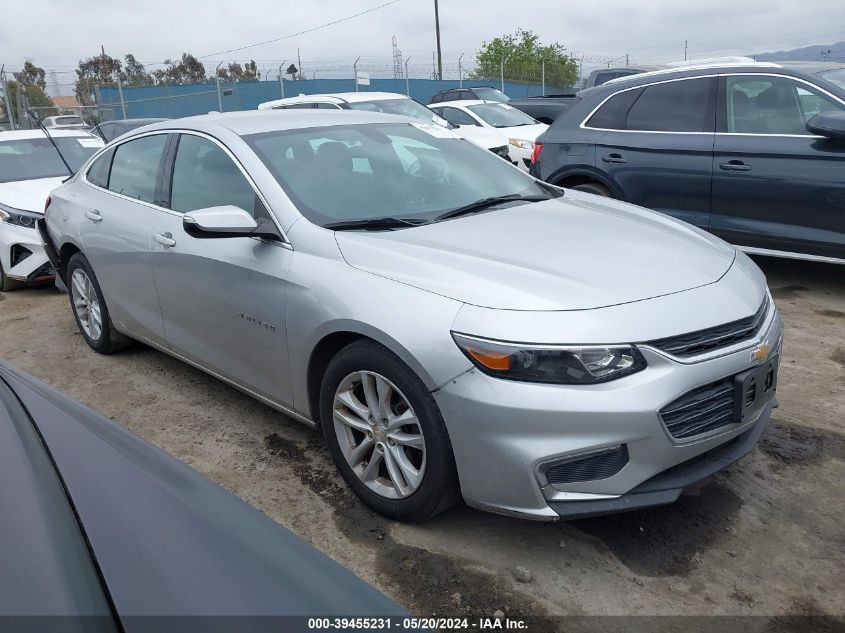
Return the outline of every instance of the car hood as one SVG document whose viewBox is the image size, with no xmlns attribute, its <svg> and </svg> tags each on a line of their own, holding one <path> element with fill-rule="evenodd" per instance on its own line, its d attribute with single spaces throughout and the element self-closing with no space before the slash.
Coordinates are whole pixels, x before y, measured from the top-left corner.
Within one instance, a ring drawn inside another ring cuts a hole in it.
<svg viewBox="0 0 845 633">
<path fill-rule="evenodd" d="M 51 191 L 61 185 L 64 177 L 56 177 L 12 182 L 6 183 L 0 183 L 0 203 L 16 209 L 43 213 L 45 206 L 46 199 Z"/>
<path fill-rule="evenodd" d="M 637 301 L 684 291 L 718 281 L 731 268 L 736 252 L 734 248 L 694 227 L 652 211 L 595 196 L 567 191 L 564 197 L 537 203 L 519 203 L 492 211 L 413 228 L 381 232 L 336 232 L 336 237 L 341 253 L 350 266 L 472 305 L 506 310 L 569 310 L 590 309 Z"/>
<path fill-rule="evenodd" d="M 542 123 L 537 123 L 539 124 L 510 127 L 494 128 L 499 132 L 509 138 L 515 138 L 534 142 L 537 137 L 548 129 L 549 125 Z"/>
</svg>

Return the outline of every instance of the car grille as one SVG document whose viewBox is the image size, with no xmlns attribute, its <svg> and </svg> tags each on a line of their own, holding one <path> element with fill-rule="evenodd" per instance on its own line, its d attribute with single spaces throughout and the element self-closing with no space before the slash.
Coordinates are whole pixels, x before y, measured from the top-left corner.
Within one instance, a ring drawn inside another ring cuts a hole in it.
<svg viewBox="0 0 845 633">
<path fill-rule="evenodd" d="M 659 413 L 664 424 L 674 439 L 685 439 L 724 427 L 733 422 L 734 406 L 734 376 L 729 376 L 690 391 L 662 408 Z"/>
<path fill-rule="evenodd" d="M 617 474 L 627 463 L 629 459 L 627 445 L 623 444 L 591 453 L 582 457 L 575 457 L 550 467 L 545 472 L 546 479 L 552 484 L 572 483 L 605 479 Z"/>
<path fill-rule="evenodd" d="M 756 313 L 749 317 L 718 326 L 676 336 L 650 341 L 645 344 L 677 357 L 690 357 L 729 346 L 751 338 L 758 332 L 765 320 L 770 304 L 768 296 L 766 296 Z"/>
</svg>

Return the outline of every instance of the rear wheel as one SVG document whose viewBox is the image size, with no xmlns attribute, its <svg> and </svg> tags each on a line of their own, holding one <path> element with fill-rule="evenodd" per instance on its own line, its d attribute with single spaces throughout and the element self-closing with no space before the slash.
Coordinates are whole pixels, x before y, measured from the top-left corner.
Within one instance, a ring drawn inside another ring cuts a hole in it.
<svg viewBox="0 0 845 633">
<path fill-rule="evenodd" d="M 79 329 L 89 346 L 99 353 L 110 354 L 126 347 L 132 341 L 114 328 L 99 285 L 89 262 L 81 253 L 75 253 L 68 262 L 66 279 L 68 279 L 70 303 Z"/>
<path fill-rule="evenodd" d="M 322 430 L 335 463 L 345 481 L 361 500 L 374 510 L 396 520 L 413 522 L 427 520 L 444 511 L 458 500 L 459 491 L 454 459 L 446 428 L 434 399 L 416 375 L 390 351 L 371 341 L 357 341 L 342 349 L 330 363 L 323 378 L 320 396 L 320 415 Z"/>
<path fill-rule="evenodd" d="M 576 185 L 569 188 L 586 192 L 605 197 L 613 197 L 609 189 L 600 183 L 593 182 L 589 182 Z"/>
</svg>

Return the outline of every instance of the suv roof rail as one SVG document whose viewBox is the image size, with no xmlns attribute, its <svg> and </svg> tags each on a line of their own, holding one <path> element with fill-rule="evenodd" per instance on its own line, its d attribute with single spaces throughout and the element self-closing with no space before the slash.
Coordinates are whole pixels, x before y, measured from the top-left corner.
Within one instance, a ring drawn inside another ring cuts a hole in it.
<svg viewBox="0 0 845 633">
<path fill-rule="evenodd" d="M 604 85 L 613 84 L 657 76 L 692 70 L 702 70 L 720 68 L 724 68 L 728 69 L 736 67 L 743 67 L 754 66 L 762 68 L 783 68 L 780 64 L 769 62 L 757 62 L 752 60 L 751 62 L 704 63 L 686 66 L 679 66 L 620 77 L 607 81 Z"/>
</svg>

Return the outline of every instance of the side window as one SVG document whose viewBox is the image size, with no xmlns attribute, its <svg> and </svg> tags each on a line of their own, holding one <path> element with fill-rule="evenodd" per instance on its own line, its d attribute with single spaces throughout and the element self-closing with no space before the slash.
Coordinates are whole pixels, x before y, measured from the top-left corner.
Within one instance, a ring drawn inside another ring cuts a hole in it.
<svg viewBox="0 0 845 633">
<path fill-rule="evenodd" d="M 714 80 L 710 78 L 695 79 L 674 81 L 648 86 L 643 91 L 628 112 L 625 129 L 642 131 L 701 132 L 712 131 L 714 122 L 710 107 L 710 95 Z"/>
<path fill-rule="evenodd" d="M 818 112 L 845 109 L 842 105 L 830 97 L 810 86 L 787 78 L 760 76 L 737 76 L 727 77 L 726 86 L 727 132 L 753 134 L 780 134 L 809 135 L 805 123 Z"/>
<path fill-rule="evenodd" d="M 340 107 L 334 104 L 330 103 L 318 103 L 314 105 L 318 109 L 340 109 Z"/>
<path fill-rule="evenodd" d="M 442 101 L 443 99 L 443 94 L 434 94 L 431 99 L 431 103 L 438 103 Z"/>
<path fill-rule="evenodd" d="M 442 117 L 446 119 L 448 122 L 454 125 L 468 125 L 473 126 L 477 125 L 476 121 L 467 113 L 457 108 L 451 107 L 444 107 L 442 110 Z"/>
<path fill-rule="evenodd" d="M 626 113 L 632 104 L 640 94 L 641 89 L 632 89 L 615 94 L 602 105 L 590 118 L 586 123 L 586 127 L 602 129 L 622 129 Z"/>
<path fill-rule="evenodd" d="M 115 149 L 108 184 L 108 190 L 151 203 L 159 203 L 155 200 L 156 182 L 162 153 L 168 138 L 168 134 L 159 134 L 144 137 L 121 144 Z"/>
<path fill-rule="evenodd" d="M 260 215 L 266 218 L 267 214 L 253 188 L 229 156 L 215 143 L 205 138 L 187 134 L 180 135 L 173 168 L 171 185 L 170 208 L 175 211 L 186 212 L 203 208 L 228 205 L 234 205 L 256 216 Z"/>
<path fill-rule="evenodd" d="M 315 104 L 311 103 L 298 103 L 294 104 L 286 105 L 286 109 L 310 109 L 314 108 Z"/>
<path fill-rule="evenodd" d="M 108 182 L 109 174 L 113 152 L 108 150 L 93 162 L 86 175 L 87 180 L 92 184 L 104 188 L 108 188 Z"/>
</svg>

